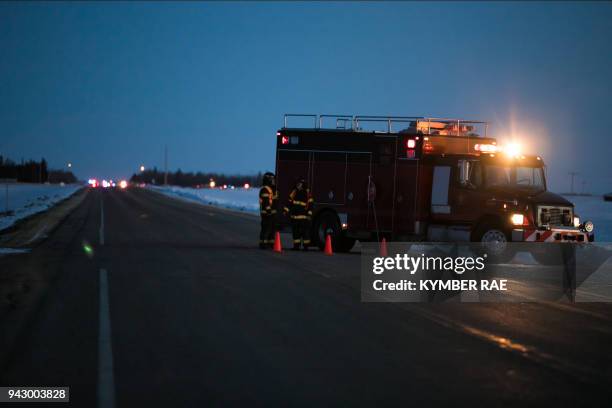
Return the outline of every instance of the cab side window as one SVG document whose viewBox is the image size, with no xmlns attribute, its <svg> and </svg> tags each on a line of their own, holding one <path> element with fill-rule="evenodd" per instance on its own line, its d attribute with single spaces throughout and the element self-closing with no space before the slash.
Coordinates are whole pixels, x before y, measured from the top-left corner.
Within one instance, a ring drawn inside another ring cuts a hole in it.
<svg viewBox="0 0 612 408">
<path fill-rule="evenodd" d="M 479 161 L 471 160 L 459 160 L 457 164 L 457 178 L 456 180 L 458 185 L 465 188 L 476 189 L 481 187 L 482 183 L 482 175 L 481 166 Z"/>
</svg>

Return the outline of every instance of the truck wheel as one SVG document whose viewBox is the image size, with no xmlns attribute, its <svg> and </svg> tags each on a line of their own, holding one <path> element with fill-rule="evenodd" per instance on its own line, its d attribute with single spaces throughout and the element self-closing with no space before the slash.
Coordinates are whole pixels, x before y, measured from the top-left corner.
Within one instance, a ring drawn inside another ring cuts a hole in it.
<svg viewBox="0 0 612 408">
<path fill-rule="evenodd" d="M 340 238 L 340 240 L 337 246 L 337 252 L 348 252 L 352 249 L 355 244 L 356 240 L 353 238 L 346 237 L 343 232 Z"/>
<path fill-rule="evenodd" d="M 326 211 L 319 215 L 315 220 L 312 237 L 313 242 L 322 250 L 324 249 L 327 234 L 331 235 L 332 247 L 335 252 L 347 252 L 351 250 L 355 243 L 355 240 L 350 238 L 345 237 L 340 225 L 338 217 L 332 211 Z"/>
<path fill-rule="evenodd" d="M 512 260 L 515 255 L 515 250 L 509 246 L 510 240 L 508 235 L 499 224 L 484 224 L 475 231 L 473 240 L 479 242 L 479 252 L 486 254 L 489 261 L 500 263 L 506 263 Z"/>
</svg>

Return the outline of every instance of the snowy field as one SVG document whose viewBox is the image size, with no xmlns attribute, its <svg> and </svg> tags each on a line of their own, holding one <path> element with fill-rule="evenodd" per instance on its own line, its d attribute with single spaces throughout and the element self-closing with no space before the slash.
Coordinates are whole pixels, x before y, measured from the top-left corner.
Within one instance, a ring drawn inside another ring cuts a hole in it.
<svg viewBox="0 0 612 408">
<path fill-rule="evenodd" d="M 241 188 L 223 190 L 217 189 L 199 189 L 169 186 L 168 187 L 152 186 L 148 187 L 168 195 L 187 200 L 231 209 L 253 213 L 258 213 L 258 188 L 243 189 Z M 602 196 L 568 196 L 567 199 L 575 204 L 577 213 L 582 220 L 588 219 L 593 221 L 595 225 L 596 242 L 612 242 L 612 202 L 607 202 L 603 200 Z"/>
<path fill-rule="evenodd" d="M 58 202 L 68 197 L 84 186 L 79 184 L 72 184 L 63 186 L 59 185 L 32 184 L 26 183 L 13 183 L 6 184 L 0 183 L 0 224 L 0 231 L 9 227 L 19 220 L 39 212 L 47 210 Z M 8 185 L 8 210 L 14 212 L 7 216 L 3 214 L 7 209 L 6 190 Z"/>
<path fill-rule="evenodd" d="M 241 211 L 258 214 L 259 213 L 258 188 L 251 188 L 247 189 L 241 188 L 220 190 L 222 189 L 213 189 L 205 188 L 199 189 L 183 187 L 169 186 L 149 186 L 147 187 L 167 195 L 189 201 Z"/>
</svg>

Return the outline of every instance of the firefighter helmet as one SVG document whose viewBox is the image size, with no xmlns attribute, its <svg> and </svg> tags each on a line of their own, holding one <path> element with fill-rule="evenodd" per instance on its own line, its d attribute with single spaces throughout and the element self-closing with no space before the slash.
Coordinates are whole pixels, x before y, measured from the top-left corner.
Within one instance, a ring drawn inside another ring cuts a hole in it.
<svg viewBox="0 0 612 408">
<path fill-rule="evenodd" d="M 275 175 L 274 174 L 270 172 L 266 172 L 263 176 L 263 185 L 266 186 L 272 186 L 276 183 L 274 183 L 274 179 Z"/>
</svg>

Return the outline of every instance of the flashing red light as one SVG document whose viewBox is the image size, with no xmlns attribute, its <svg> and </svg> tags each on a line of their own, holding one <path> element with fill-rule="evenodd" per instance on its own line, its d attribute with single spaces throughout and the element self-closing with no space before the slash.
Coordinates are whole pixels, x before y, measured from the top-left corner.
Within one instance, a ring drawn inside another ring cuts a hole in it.
<svg viewBox="0 0 612 408">
<path fill-rule="evenodd" d="M 281 139 L 281 144 L 285 145 L 289 144 L 289 137 L 285 136 L 282 136 Z"/>
<path fill-rule="evenodd" d="M 407 148 L 412 149 L 414 149 L 416 145 L 416 141 L 413 139 L 408 139 L 407 142 Z"/>
</svg>

